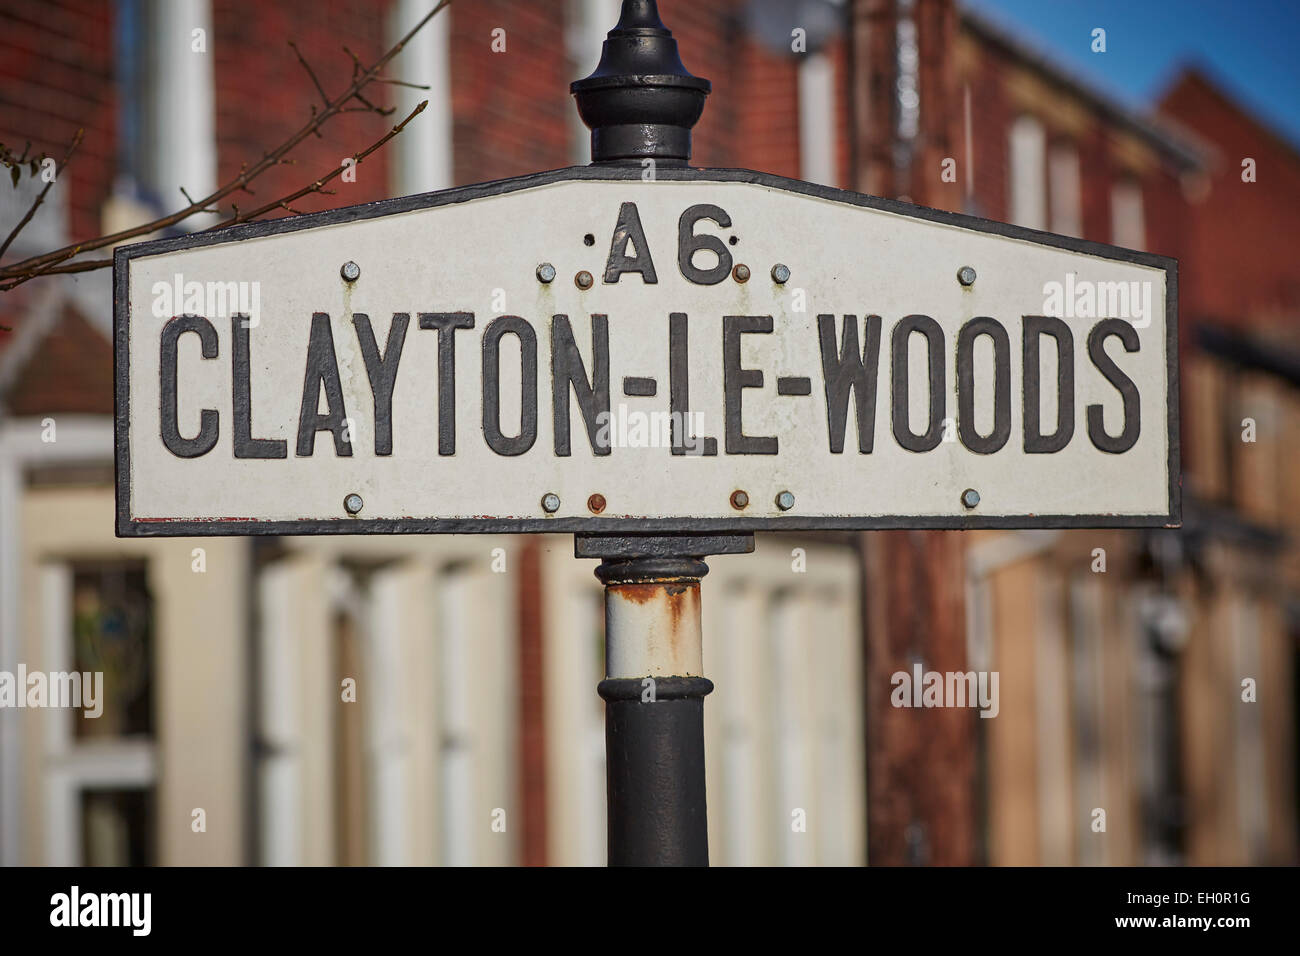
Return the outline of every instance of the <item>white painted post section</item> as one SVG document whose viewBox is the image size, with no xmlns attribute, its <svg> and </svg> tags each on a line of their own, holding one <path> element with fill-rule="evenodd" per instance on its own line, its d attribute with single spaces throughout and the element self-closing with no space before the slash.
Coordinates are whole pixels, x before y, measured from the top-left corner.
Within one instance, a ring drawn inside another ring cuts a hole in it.
<svg viewBox="0 0 1300 956">
<path fill-rule="evenodd" d="M 647 676 L 703 676 L 700 582 L 691 583 L 656 584 L 640 583 L 612 583 L 607 586 L 605 604 L 606 626 L 606 677 L 611 678 L 643 678 Z"/>
</svg>

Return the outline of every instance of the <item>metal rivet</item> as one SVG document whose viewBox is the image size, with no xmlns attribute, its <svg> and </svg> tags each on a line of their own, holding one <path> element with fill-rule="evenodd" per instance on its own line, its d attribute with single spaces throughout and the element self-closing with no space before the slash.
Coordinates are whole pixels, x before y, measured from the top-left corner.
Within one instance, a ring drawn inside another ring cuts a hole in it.
<svg viewBox="0 0 1300 956">
<path fill-rule="evenodd" d="M 794 507 L 795 501 L 794 495 L 788 491 L 781 491 L 776 498 L 776 504 L 779 510 L 784 511 L 789 511 Z"/>
<path fill-rule="evenodd" d="M 976 280 L 976 272 L 973 267 L 967 266 L 963 266 L 958 270 L 957 275 L 958 281 L 964 286 L 971 286 Z"/>
<path fill-rule="evenodd" d="M 593 284 L 593 278 L 590 272 L 584 270 L 577 273 L 575 277 L 575 283 L 578 288 L 585 290 L 590 289 Z"/>
<path fill-rule="evenodd" d="M 742 283 L 747 282 L 750 278 L 751 273 L 749 267 L 744 264 L 737 264 L 733 270 L 733 276 L 736 281 Z"/>
<path fill-rule="evenodd" d="M 600 514 L 605 510 L 607 502 L 604 496 L 598 493 L 594 493 L 588 498 L 587 505 L 588 509 L 594 514 Z"/>
<path fill-rule="evenodd" d="M 361 511 L 364 506 L 364 502 L 361 496 L 355 493 L 351 493 L 346 496 L 344 500 L 344 507 L 347 513 L 355 515 Z"/>
<path fill-rule="evenodd" d="M 980 495 L 975 489 L 967 489 L 962 493 L 961 500 L 963 505 L 968 509 L 974 509 L 980 502 Z"/>
<path fill-rule="evenodd" d="M 359 278 L 360 272 L 359 266 L 354 262 L 349 260 L 343 264 L 340 270 L 340 274 L 343 279 L 348 282 L 354 282 Z"/>
<path fill-rule="evenodd" d="M 536 270 L 536 275 L 539 281 L 544 284 L 550 284 L 556 277 L 556 269 L 551 263 L 541 263 Z"/>
<path fill-rule="evenodd" d="M 748 506 L 749 502 L 749 496 L 744 490 L 735 490 L 730 497 L 730 502 L 733 508 L 738 510 L 742 510 Z"/>
<path fill-rule="evenodd" d="M 559 510 L 560 506 L 560 500 L 559 496 L 553 493 L 545 493 L 541 500 L 541 505 L 544 511 L 552 514 Z"/>
<path fill-rule="evenodd" d="M 789 268 L 781 262 L 772 267 L 771 273 L 773 280 L 779 284 L 784 284 L 790 279 L 791 273 Z"/>
</svg>

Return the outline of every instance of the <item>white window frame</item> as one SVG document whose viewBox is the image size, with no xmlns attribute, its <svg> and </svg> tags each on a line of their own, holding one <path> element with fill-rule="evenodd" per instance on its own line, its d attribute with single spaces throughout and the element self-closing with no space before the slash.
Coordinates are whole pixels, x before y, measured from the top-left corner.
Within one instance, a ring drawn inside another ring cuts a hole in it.
<svg viewBox="0 0 1300 956">
<path fill-rule="evenodd" d="M 863 670 L 859 556 L 854 549 L 814 543 L 808 539 L 759 537 L 754 554 L 713 557 L 703 586 L 705 676 L 715 675 L 715 692 L 706 699 L 705 718 L 711 857 L 719 865 L 845 866 L 866 864 L 865 732 L 860 691 Z M 806 831 L 795 832 L 793 810 L 803 810 Z M 801 549 L 804 571 L 795 571 L 795 548 Z"/>
<path fill-rule="evenodd" d="M 1143 191 L 1140 182 L 1134 177 L 1126 176 L 1112 183 L 1110 196 L 1111 216 L 1111 242 L 1115 245 L 1138 250 L 1144 249 L 1146 238 Z"/>
<path fill-rule="evenodd" d="M 546 744 L 547 863 L 562 866 L 605 866 L 607 862 L 607 811 L 604 707 L 595 690 L 605 675 L 600 656 L 592 646 L 593 627 L 603 636 L 604 618 L 603 589 L 592 574 L 599 561 L 574 559 L 571 537 L 548 536 L 541 538 L 544 603 L 543 653 Z"/>
<path fill-rule="evenodd" d="M 1010 179 L 1008 221 L 1024 227 L 1041 230 L 1047 229 L 1046 133 L 1041 121 L 1028 114 L 1022 114 L 1014 120 L 1009 133 L 1008 167 Z"/>
<path fill-rule="evenodd" d="M 1079 154 L 1076 145 L 1069 141 L 1059 140 L 1051 144 L 1048 151 L 1048 170 L 1050 217 L 1050 232 L 1082 239 L 1082 190 Z"/>
<path fill-rule="evenodd" d="M 369 863 L 377 865 L 507 865 L 519 862 L 521 811 L 518 799 L 517 538 L 466 536 L 285 538 L 285 552 L 258 571 L 261 720 L 258 731 L 268 750 L 254 769 L 260 800 L 260 862 L 276 865 L 331 865 L 335 858 L 332 708 L 343 706 L 332 660 L 319 636 L 329 632 L 332 602 L 319 600 L 344 562 L 372 565 L 369 593 L 354 606 L 362 657 L 356 704 L 364 708 Z M 268 685 L 276 661 L 294 664 L 275 686 Z M 504 548 L 507 573 L 491 571 L 494 549 Z M 492 809 L 505 810 L 505 832 L 492 831 Z M 281 695 L 278 708 L 268 705 L 268 695 Z"/>
<path fill-rule="evenodd" d="M 34 464 L 112 460 L 113 442 L 111 420 L 104 416 L 59 415 L 57 422 L 57 442 L 42 442 L 43 421 L 38 418 L 0 419 L 0 670 L 15 672 L 22 655 L 22 623 L 27 596 L 22 590 L 23 570 L 22 508 L 26 470 Z M 26 858 L 23 844 L 24 818 L 23 756 L 24 743 L 19 710 L 0 709 L 0 866 L 19 866 Z"/>
<path fill-rule="evenodd" d="M 66 711 L 46 713 L 44 721 L 45 769 L 44 865 L 57 866 L 85 866 L 81 819 L 81 793 L 88 789 L 154 789 L 158 784 L 155 738 L 137 735 L 118 739 L 79 741 L 73 735 Z M 73 666 L 72 628 L 73 580 L 72 561 L 42 563 L 39 570 L 43 659 L 41 670 L 48 672 L 69 672 Z"/>
<path fill-rule="evenodd" d="M 834 61 L 825 51 L 803 54 L 799 59 L 797 80 L 800 178 L 806 181 L 831 186 L 838 186 L 836 166 L 836 111 L 838 102 Z"/>
</svg>

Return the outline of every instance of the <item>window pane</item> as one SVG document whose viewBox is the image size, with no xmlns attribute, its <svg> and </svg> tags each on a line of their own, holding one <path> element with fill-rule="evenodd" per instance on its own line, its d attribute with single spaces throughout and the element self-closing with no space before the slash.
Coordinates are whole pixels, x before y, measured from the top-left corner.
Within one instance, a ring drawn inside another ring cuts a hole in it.
<svg viewBox="0 0 1300 956">
<path fill-rule="evenodd" d="M 1082 237 L 1080 167 L 1078 153 L 1072 143 L 1058 143 L 1053 145 L 1049 157 L 1050 200 L 1051 212 L 1051 231 L 1059 234 L 1076 237 Z"/>
<path fill-rule="evenodd" d="M 1134 249 L 1143 249 L 1145 240 L 1145 233 L 1142 192 L 1139 183 L 1130 179 L 1125 179 L 1113 184 L 1111 196 L 1112 242 L 1117 245 Z"/>
<path fill-rule="evenodd" d="M 1047 224 L 1046 205 L 1046 138 L 1042 124 L 1035 118 L 1021 115 L 1013 124 L 1010 135 L 1010 221 L 1015 224 L 1035 229 L 1045 229 Z"/>
<path fill-rule="evenodd" d="M 83 864 L 87 866 L 143 866 L 156 864 L 153 834 L 150 822 L 154 817 L 154 794 L 152 790 L 88 790 L 81 792 Z"/>
<path fill-rule="evenodd" d="M 153 602 L 149 593 L 143 563 L 74 564 L 73 569 L 73 669 L 79 673 L 102 672 L 102 715 L 98 718 L 85 718 L 79 708 L 71 711 L 75 738 L 93 738 L 151 734 L 153 730 L 152 674 L 153 668 Z"/>
</svg>

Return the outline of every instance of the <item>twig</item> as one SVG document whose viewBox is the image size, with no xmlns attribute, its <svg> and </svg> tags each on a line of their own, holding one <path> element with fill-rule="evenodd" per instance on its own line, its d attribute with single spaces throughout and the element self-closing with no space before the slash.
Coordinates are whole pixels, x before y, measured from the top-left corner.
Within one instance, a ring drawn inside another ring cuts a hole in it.
<svg viewBox="0 0 1300 956">
<path fill-rule="evenodd" d="M 63 161 L 56 169 L 56 177 L 48 182 L 37 196 L 27 212 L 11 231 L 0 246 L 0 257 L 2 257 L 21 231 L 32 219 L 57 179 L 57 175 L 63 171 L 84 137 L 84 128 L 80 128 L 76 133 L 66 153 Z M 24 159 L 30 146 L 30 142 L 24 152 Z"/>
<path fill-rule="evenodd" d="M 113 262 L 112 258 L 93 260 L 85 260 L 46 267 L 40 275 L 66 274 L 88 272 L 112 266 Z M 6 291 L 25 280 L 14 280 L 8 283 L 0 284 L 0 291 Z"/>
<path fill-rule="evenodd" d="M 308 74 L 327 107 L 330 103 L 330 99 L 316 75 L 296 44 L 293 40 L 289 40 L 288 44 L 294 51 L 300 63 Z"/>
<path fill-rule="evenodd" d="M 208 231 L 224 228 L 242 222 L 253 220 L 276 208 L 284 208 L 296 214 L 301 214 L 286 205 L 312 192 L 325 192 L 322 187 L 337 177 L 349 167 L 347 163 L 338 166 L 321 178 L 289 195 L 245 214 L 239 215 L 210 227 Z M 401 132 L 410 121 L 427 107 L 428 101 L 426 100 L 418 104 L 404 120 L 390 129 L 386 134 L 367 148 L 351 157 L 354 165 L 358 165 L 366 158 Z"/>
<path fill-rule="evenodd" d="M 422 90 L 428 90 L 432 87 L 427 84 L 419 84 L 392 78 L 375 77 L 374 82 L 407 87 Z"/>
<path fill-rule="evenodd" d="M 194 200 L 183 186 L 178 188 L 183 195 L 193 206 Z M 207 208 L 207 209 L 200 210 L 205 213 L 219 213 L 219 209 Z"/>
<path fill-rule="evenodd" d="M 52 260 L 31 272 L 10 280 L 0 287 L 0 293 L 4 293 L 38 276 L 44 276 L 55 271 L 58 264 L 82 253 L 82 246 L 74 246 L 58 252 L 57 258 Z M 0 278 L 4 278 L 4 272 L 0 270 Z"/>
<path fill-rule="evenodd" d="M 26 141 L 22 155 L 18 156 L 8 147 L 0 142 L 0 164 L 21 171 L 21 167 L 30 163 L 32 176 L 35 176 L 39 164 L 46 156 L 45 152 L 35 157 L 30 157 L 31 141 Z"/>
</svg>

